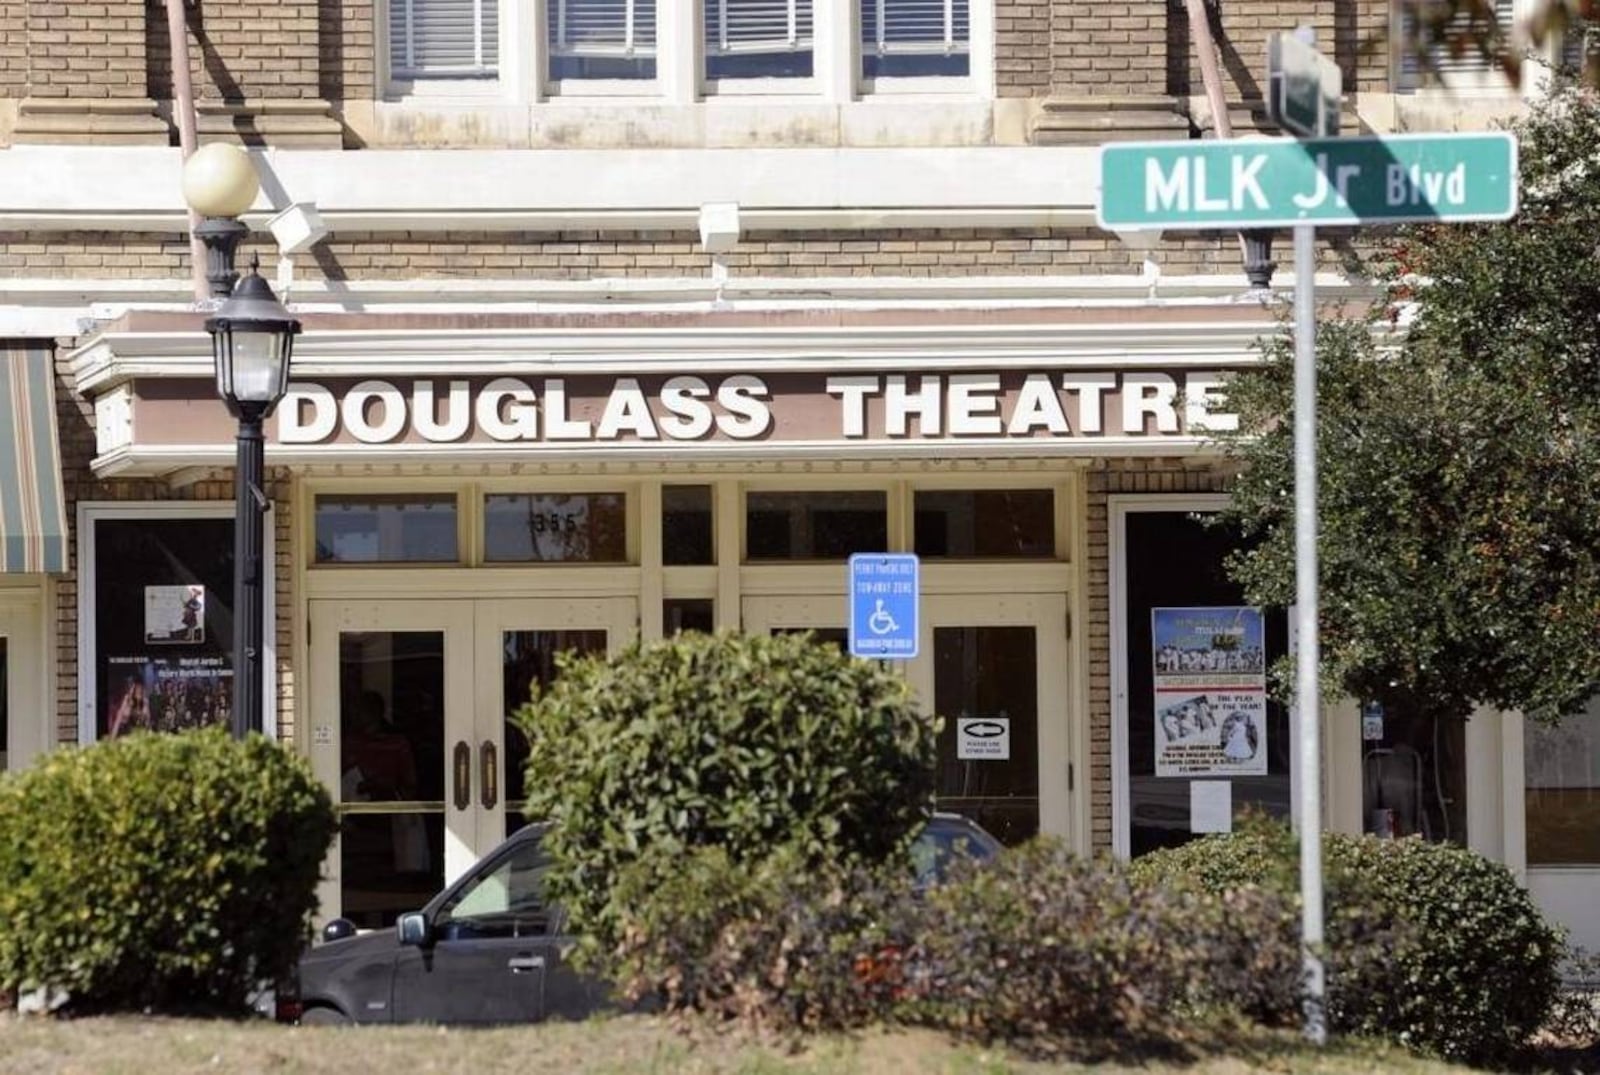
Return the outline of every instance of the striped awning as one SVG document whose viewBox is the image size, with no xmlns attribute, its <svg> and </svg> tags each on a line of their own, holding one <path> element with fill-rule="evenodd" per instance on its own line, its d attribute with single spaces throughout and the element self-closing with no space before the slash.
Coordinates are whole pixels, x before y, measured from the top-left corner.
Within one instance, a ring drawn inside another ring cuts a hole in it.
<svg viewBox="0 0 1600 1075">
<path fill-rule="evenodd" d="M 0 345 L 0 572 L 65 572 L 67 563 L 67 533 L 53 383 L 52 354 L 49 349 L 16 345 Z"/>
</svg>

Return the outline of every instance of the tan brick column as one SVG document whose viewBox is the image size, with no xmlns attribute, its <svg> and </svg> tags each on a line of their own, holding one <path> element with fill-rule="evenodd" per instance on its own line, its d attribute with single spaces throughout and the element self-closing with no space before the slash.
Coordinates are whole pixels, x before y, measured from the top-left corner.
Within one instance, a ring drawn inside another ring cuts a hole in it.
<svg viewBox="0 0 1600 1075">
<path fill-rule="evenodd" d="M 26 89 L 12 136 L 14 142 L 93 142 L 99 144 L 168 143 L 169 126 L 158 117 L 146 81 L 147 0 L 26 0 L 25 27 L 26 55 Z"/>
<path fill-rule="evenodd" d="M 1047 98 L 1032 127 L 1032 140 L 1038 144 L 1097 143 L 1114 140 L 1183 138 L 1190 129 L 1181 98 L 1169 88 L 1169 54 L 1173 48 L 1168 0 L 1098 0 L 1090 4 L 1054 0 L 1049 9 L 1048 31 L 1043 40 L 1048 61 Z"/>
<path fill-rule="evenodd" d="M 201 141 L 234 136 L 246 142 L 336 148 L 342 144 L 342 128 L 329 101 L 321 96 L 322 33 L 326 25 L 319 0 L 204 0 L 188 17 L 189 53 Z M 159 65 L 161 79 L 155 90 L 158 97 L 170 97 L 170 62 Z"/>
</svg>

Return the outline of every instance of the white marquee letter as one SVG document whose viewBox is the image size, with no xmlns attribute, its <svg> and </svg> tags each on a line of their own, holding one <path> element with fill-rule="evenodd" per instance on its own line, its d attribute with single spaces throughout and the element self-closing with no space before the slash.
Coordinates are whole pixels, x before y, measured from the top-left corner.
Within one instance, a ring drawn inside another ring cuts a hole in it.
<svg viewBox="0 0 1600 1075">
<path fill-rule="evenodd" d="M 1226 406 L 1225 378 L 1217 372 L 1192 372 L 1185 375 L 1185 417 L 1188 430 L 1233 431 L 1239 429 L 1239 416 L 1231 411 L 1213 409 L 1219 406 Z"/>
<path fill-rule="evenodd" d="M 535 393 L 523 380 L 512 378 L 498 378 L 485 385 L 479 394 L 476 407 L 477 426 L 490 438 L 497 441 L 535 440 L 538 434 L 538 426 Z M 508 399 L 512 405 L 505 406 Z"/>
<path fill-rule="evenodd" d="M 632 432 L 639 439 L 656 440 L 659 436 L 647 401 L 638 381 L 632 378 L 624 378 L 616 381 L 599 422 L 596 435 L 598 439 L 615 440 L 622 431 Z"/>
<path fill-rule="evenodd" d="M 771 411 L 764 401 L 770 396 L 767 387 L 761 379 L 750 375 L 736 375 L 726 379 L 718 386 L 717 401 L 729 413 L 717 416 L 717 426 L 724 435 L 736 439 L 751 439 L 766 434 L 772 423 Z"/>
<path fill-rule="evenodd" d="M 291 383 L 278 411 L 278 442 L 284 444 L 316 443 L 326 439 L 334 433 L 337 425 L 338 407 L 332 392 L 322 385 L 311 383 Z M 312 415 L 309 421 L 304 420 L 304 406 L 310 404 Z"/>
<path fill-rule="evenodd" d="M 1072 432 L 1049 374 L 1033 373 L 1027 375 L 1019 391 L 1007 431 L 1010 436 L 1029 436 L 1036 427 L 1042 427 L 1052 434 L 1063 435 Z"/>
<path fill-rule="evenodd" d="M 862 437 L 866 435 L 866 397 L 879 392 L 879 379 L 874 376 L 833 376 L 826 379 L 825 388 L 827 394 L 841 397 L 842 425 L 842 435 L 846 437 Z"/>
<path fill-rule="evenodd" d="M 936 375 L 925 375 L 920 378 L 917 393 L 910 393 L 907 388 L 907 376 L 893 375 L 885 378 L 885 431 L 888 436 L 907 436 L 909 432 L 909 415 L 916 414 L 922 436 L 938 436 L 941 431 L 942 418 L 940 402 L 942 379 Z"/>
<path fill-rule="evenodd" d="M 1062 389 L 1079 394 L 1078 427 L 1081 433 L 1101 433 L 1103 429 L 1104 394 L 1116 386 L 1115 375 L 1110 373 L 1089 373 L 1063 376 Z"/>
<path fill-rule="evenodd" d="M 710 389 L 702 378 L 691 376 L 678 376 L 666 381 L 661 390 L 662 405 L 669 413 L 660 420 L 661 430 L 671 439 L 695 440 L 704 437 L 713 427 L 713 412 L 705 401 L 710 395 Z"/>
<path fill-rule="evenodd" d="M 1148 372 L 1132 372 L 1123 375 L 1122 398 L 1122 422 L 1124 435 L 1143 435 L 1145 431 L 1145 416 L 1155 416 L 1157 431 L 1162 433 L 1177 432 L 1179 428 L 1176 406 L 1177 385 L 1173 378 L 1165 374 Z"/>
<path fill-rule="evenodd" d="M 413 381 L 413 426 L 424 440 L 432 442 L 449 442 L 458 440 L 467 433 L 470 424 L 469 383 L 464 380 L 451 380 L 446 403 L 446 416 L 442 422 L 437 421 L 433 385 L 430 380 Z"/>
<path fill-rule="evenodd" d="M 393 384 L 378 380 L 369 380 L 358 383 L 345 396 L 341 408 L 344 427 L 360 442 L 372 444 L 385 443 L 393 440 L 401 434 L 406 425 L 407 411 L 403 395 Z M 384 411 L 381 422 L 375 425 L 369 422 L 367 417 L 368 401 L 377 401 Z"/>
<path fill-rule="evenodd" d="M 574 439 L 587 439 L 593 436 L 592 426 L 585 420 L 573 420 L 568 417 L 564 379 L 547 379 L 543 384 L 545 435 L 547 440 Z"/>
<path fill-rule="evenodd" d="M 999 397 L 1000 380 L 997 374 L 953 374 L 948 379 L 947 403 L 948 409 L 948 430 L 953 435 L 999 435 L 1002 431 Z"/>
</svg>

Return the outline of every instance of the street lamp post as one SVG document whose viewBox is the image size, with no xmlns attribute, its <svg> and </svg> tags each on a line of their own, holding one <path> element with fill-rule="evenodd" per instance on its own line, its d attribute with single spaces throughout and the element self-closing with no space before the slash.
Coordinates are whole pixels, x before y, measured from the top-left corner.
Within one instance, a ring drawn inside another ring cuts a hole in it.
<svg viewBox="0 0 1600 1075">
<path fill-rule="evenodd" d="M 194 153 L 185 164 L 183 187 L 188 204 L 204 218 L 195 231 L 208 248 L 207 277 L 215 309 L 204 325 L 212 338 L 217 391 L 238 423 L 235 470 L 234 627 L 232 730 L 236 738 L 261 731 L 264 688 L 263 603 L 263 521 L 269 502 L 262 488 L 264 481 L 263 425 L 287 390 L 293 339 L 302 326 L 277 299 L 253 258 L 250 272 L 240 280 L 234 268 L 235 250 L 249 228 L 237 219 L 253 202 L 260 183 L 249 156 L 232 145 L 212 144 Z"/>
</svg>

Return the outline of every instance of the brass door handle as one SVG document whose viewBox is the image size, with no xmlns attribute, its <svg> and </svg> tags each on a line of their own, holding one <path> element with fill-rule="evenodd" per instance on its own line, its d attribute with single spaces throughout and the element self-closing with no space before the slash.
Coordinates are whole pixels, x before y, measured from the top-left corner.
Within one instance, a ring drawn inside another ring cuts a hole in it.
<svg viewBox="0 0 1600 1075">
<path fill-rule="evenodd" d="M 497 748 L 493 741 L 485 739 L 480 748 L 480 802 L 485 809 L 493 809 L 498 803 L 498 781 Z"/>
<path fill-rule="evenodd" d="M 470 805 L 471 759 L 471 746 L 464 741 L 458 741 L 453 750 L 453 801 L 457 810 L 466 810 Z"/>
</svg>

